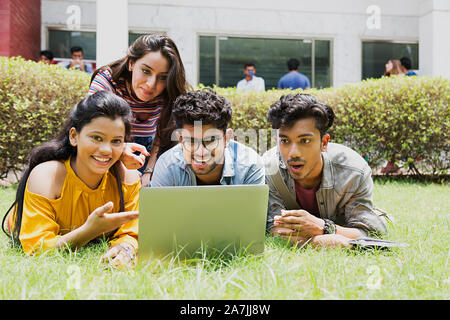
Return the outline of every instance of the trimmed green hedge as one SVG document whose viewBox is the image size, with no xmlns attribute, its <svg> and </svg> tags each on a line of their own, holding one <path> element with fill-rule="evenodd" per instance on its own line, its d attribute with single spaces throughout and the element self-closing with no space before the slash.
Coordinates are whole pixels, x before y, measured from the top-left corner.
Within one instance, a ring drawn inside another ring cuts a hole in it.
<svg viewBox="0 0 450 320">
<path fill-rule="evenodd" d="M 9 171 L 20 171 L 26 161 L 26 157 L 31 148 L 55 136 L 61 127 L 71 108 L 87 94 L 90 76 L 84 72 L 68 70 L 55 65 L 48 65 L 25 60 L 19 57 L 9 58 L 0 56 L 0 178 L 4 178 Z"/>
<path fill-rule="evenodd" d="M 380 164 L 383 159 L 394 162 L 416 174 L 427 172 L 437 174 L 443 174 L 447 172 L 450 164 L 449 160 L 450 142 L 448 134 L 450 119 L 448 107 L 450 103 L 450 80 L 441 78 L 421 77 L 391 77 L 381 79 L 364 81 L 357 85 L 349 85 L 326 93 L 318 98 L 333 107 L 338 117 L 336 122 L 331 131 L 334 140 L 347 144 L 365 156 L 371 167 Z"/>
<path fill-rule="evenodd" d="M 362 154 L 372 167 L 379 166 L 385 160 L 396 162 L 408 169 L 414 174 L 428 173 L 439 174 L 447 173 L 449 166 L 450 140 L 448 134 L 450 119 L 448 107 L 450 102 L 450 80 L 440 78 L 420 77 L 392 77 L 388 78 L 367 80 L 357 84 L 319 90 L 310 90 L 304 91 L 333 107 L 337 118 L 330 132 L 332 141 L 345 144 Z M 90 75 L 77 71 L 71 71 L 55 66 L 49 66 L 17 58 L 0 57 L 0 178 L 4 177 L 8 171 L 19 171 L 26 162 L 25 158 L 31 148 L 52 137 L 57 133 L 72 106 L 87 94 Z M 245 141 L 261 153 L 271 147 L 271 130 L 267 118 L 267 112 L 271 104 L 285 94 L 294 92 L 290 90 L 270 90 L 262 93 L 256 92 L 238 92 L 233 88 L 216 88 L 215 91 L 229 99 L 233 106 L 233 115 L 232 126 L 235 132 L 257 133 L 256 140 L 249 139 Z"/>
<path fill-rule="evenodd" d="M 303 91 L 314 96 L 320 101 L 326 103 L 332 107 L 336 115 L 336 120 L 330 131 L 332 141 L 344 144 L 354 149 L 364 156 L 372 168 L 379 167 L 387 161 L 395 163 L 409 173 L 414 174 L 430 173 L 435 174 L 446 174 L 450 164 L 450 139 L 448 134 L 450 122 L 449 106 L 450 102 L 450 79 L 434 78 L 425 77 L 385 77 L 381 79 L 371 79 L 355 84 L 334 88 Z M 218 92 L 228 98 L 233 106 L 233 114 L 232 127 L 246 130 L 251 129 L 268 129 L 267 135 L 256 144 L 250 143 L 256 150 L 263 151 L 272 145 L 270 125 L 267 120 L 267 113 L 270 105 L 285 94 L 292 93 L 292 90 L 271 90 L 264 93 L 252 92 L 241 93 L 231 88 L 213 88 Z M 294 90 L 295 94 L 303 90 Z"/>
</svg>

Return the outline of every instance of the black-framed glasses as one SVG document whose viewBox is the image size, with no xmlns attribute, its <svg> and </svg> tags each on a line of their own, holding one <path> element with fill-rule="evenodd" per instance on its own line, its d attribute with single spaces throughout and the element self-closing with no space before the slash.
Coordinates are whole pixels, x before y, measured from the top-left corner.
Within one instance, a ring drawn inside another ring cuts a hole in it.
<svg viewBox="0 0 450 320">
<path fill-rule="evenodd" d="M 193 152 L 197 151 L 201 143 L 208 151 L 212 151 L 218 147 L 219 143 L 223 138 L 224 137 L 218 136 L 210 136 L 203 139 L 199 139 L 191 137 L 182 137 L 182 144 L 185 149 L 189 152 Z"/>
</svg>

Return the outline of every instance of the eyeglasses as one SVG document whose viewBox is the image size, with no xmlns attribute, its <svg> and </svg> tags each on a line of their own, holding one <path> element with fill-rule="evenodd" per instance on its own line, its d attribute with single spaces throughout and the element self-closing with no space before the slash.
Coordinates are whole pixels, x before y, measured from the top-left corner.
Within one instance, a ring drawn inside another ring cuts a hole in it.
<svg viewBox="0 0 450 320">
<path fill-rule="evenodd" d="M 189 152 L 193 152 L 197 151 L 201 143 L 208 151 L 212 151 L 218 147 L 220 140 L 224 138 L 220 136 L 211 136 L 202 140 L 190 137 L 182 137 L 182 144 L 185 149 Z"/>
</svg>

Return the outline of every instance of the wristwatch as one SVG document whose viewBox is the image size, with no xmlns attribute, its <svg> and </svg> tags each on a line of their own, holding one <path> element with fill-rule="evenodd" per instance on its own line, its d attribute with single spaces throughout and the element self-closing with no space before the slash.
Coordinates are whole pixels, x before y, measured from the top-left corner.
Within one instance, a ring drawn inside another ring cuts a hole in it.
<svg viewBox="0 0 450 320">
<path fill-rule="evenodd" d="M 152 174 L 153 172 L 153 168 L 149 167 L 150 168 L 146 168 L 142 173 L 143 174 L 148 173 Z"/>
<path fill-rule="evenodd" d="M 327 219 L 323 219 L 325 223 L 323 230 L 323 234 L 335 234 L 336 232 L 336 227 L 335 223 L 331 220 Z"/>
</svg>

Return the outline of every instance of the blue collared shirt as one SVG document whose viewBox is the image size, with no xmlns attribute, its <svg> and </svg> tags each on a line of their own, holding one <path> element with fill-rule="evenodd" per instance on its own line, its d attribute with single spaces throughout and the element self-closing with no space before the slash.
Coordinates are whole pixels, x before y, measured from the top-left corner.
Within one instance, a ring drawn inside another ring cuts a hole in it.
<svg viewBox="0 0 450 320">
<path fill-rule="evenodd" d="M 235 141 L 231 140 L 224 152 L 224 165 L 220 184 L 225 185 L 243 185 L 252 184 L 261 185 L 265 184 L 265 172 L 263 160 L 253 149 Z M 182 148 L 181 144 L 178 144 L 160 156 L 154 167 L 154 171 L 151 183 L 151 187 L 175 186 L 197 186 L 196 176 L 183 157 Z"/>
<path fill-rule="evenodd" d="M 279 80 L 278 85 L 278 89 L 288 89 L 286 88 L 295 89 L 300 88 L 304 89 L 307 87 L 311 87 L 310 81 L 309 81 L 308 77 L 303 74 L 299 72 L 289 72 L 286 74 Z"/>
</svg>

